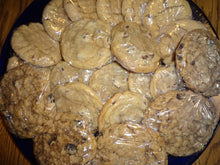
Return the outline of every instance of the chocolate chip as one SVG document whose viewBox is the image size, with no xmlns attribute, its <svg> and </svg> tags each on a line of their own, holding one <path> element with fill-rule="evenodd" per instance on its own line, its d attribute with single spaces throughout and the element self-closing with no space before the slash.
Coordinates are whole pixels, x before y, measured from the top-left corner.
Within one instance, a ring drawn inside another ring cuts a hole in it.
<svg viewBox="0 0 220 165">
<path fill-rule="evenodd" d="M 142 59 L 146 59 L 151 58 L 151 60 L 154 56 L 154 54 L 150 55 L 146 55 L 142 56 Z"/>
<path fill-rule="evenodd" d="M 77 146 L 76 146 L 73 144 L 68 143 L 65 148 L 65 150 L 69 153 L 67 154 L 72 155 L 76 154 L 77 150 Z"/>
<path fill-rule="evenodd" d="M 194 65 L 195 65 L 195 60 L 194 60 L 189 64 Z"/>
<path fill-rule="evenodd" d="M 179 49 L 181 49 L 185 46 L 183 45 L 185 44 L 181 43 L 178 48 Z"/>
<path fill-rule="evenodd" d="M 183 59 L 183 57 L 179 55 L 176 55 L 177 59 L 180 61 L 184 60 Z"/>
<path fill-rule="evenodd" d="M 113 105 L 117 102 L 115 100 L 113 103 L 112 101 L 112 105 Z"/>
<path fill-rule="evenodd" d="M 99 131 L 96 131 L 94 134 L 95 137 L 98 137 L 99 135 Z"/>
<path fill-rule="evenodd" d="M 54 103 L 55 101 L 54 95 L 52 93 L 48 95 L 48 100 L 50 103 Z"/>
<path fill-rule="evenodd" d="M 128 25 L 126 26 L 125 27 L 125 28 L 129 28 L 129 25 Z"/>
</svg>

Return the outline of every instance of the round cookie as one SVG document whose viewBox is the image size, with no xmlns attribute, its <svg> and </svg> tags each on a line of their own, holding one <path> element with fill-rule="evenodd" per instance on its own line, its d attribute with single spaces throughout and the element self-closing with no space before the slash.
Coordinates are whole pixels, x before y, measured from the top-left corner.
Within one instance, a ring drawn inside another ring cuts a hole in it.
<svg viewBox="0 0 220 165">
<path fill-rule="evenodd" d="M 118 23 L 123 21 L 122 10 L 122 4 L 123 0 L 97 0 L 96 5 L 97 10 L 97 14 L 100 20 L 108 22 L 111 26 L 114 26 L 118 24 Z"/>
<path fill-rule="evenodd" d="M 64 30 L 64 29 L 67 25 L 71 23 L 71 22 L 66 14 L 65 10 L 64 9 L 63 0 L 51 0 L 46 6 L 43 11 L 42 20 L 43 25 L 47 33 L 55 40 L 60 41 L 61 35 Z"/>
<path fill-rule="evenodd" d="M 5 120 L 6 120 L 6 124 L 9 128 L 10 132 L 22 138 L 31 138 L 35 136 L 49 131 L 52 125 L 54 116 L 56 112 L 56 109 L 53 96 L 51 93 L 49 85 L 49 78 L 50 70 L 46 68 L 38 68 L 27 64 L 22 65 L 10 70 L 6 73 L 1 81 L 1 93 L 3 102 L 1 102 L 1 111 Z"/>
<path fill-rule="evenodd" d="M 182 19 L 184 20 L 180 20 L 170 23 L 169 25 L 163 26 L 160 30 L 160 34 L 158 38 L 159 42 L 159 51 L 160 55 L 163 60 L 164 63 L 169 64 L 173 62 L 174 60 L 174 54 L 177 47 L 179 43 L 182 38 L 186 33 L 195 29 L 202 29 L 207 30 L 207 27 L 203 24 L 201 22 L 189 19 Z"/>
<path fill-rule="evenodd" d="M 89 81 L 89 86 L 100 96 L 104 103 L 111 97 L 115 94 L 119 92 L 123 92 L 128 90 L 128 79 L 129 73 L 119 65 L 118 64 L 114 62 L 115 63 L 111 63 L 94 72 Z"/>
<path fill-rule="evenodd" d="M 40 66 L 44 67 L 51 66 L 57 63 L 61 60 L 61 56 L 59 47 L 59 43 L 51 38 L 50 37 L 45 31 L 43 25 L 39 23 L 31 23 L 28 25 L 22 25 L 17 28 L 14 32 L 12 36 L 11 43 L 11 45 L 13 49 L 18 56 L 25 61 L 34 65 Z"/>
<path fill-rule="evenodd" d="M 76 68 L 67 63 L 63 61 L 60 61 L 52 70 L 50 76 L 50 83 L 51 89 L 58 85 L 63 85 L 67 83 L 74 82 L 80 82 L 85 84 L 88 85 L 88 82 L 91 75 L 93 74 L 94 70 L 87 70 Z"/>
<path fill-rule="evenodd" d="M 67 14 L 72 21 L 76 21 L 84 19 L 97 19 L 96 6 L 96 0 L 64 0 L 64 7 Z"/>
<path fill-rule="evenodd" d="M 170 91 L 166 93 L 161 95 L 154 100 L 150 105 L 146 114 L 145 118 L 143 122 L 149 127 L 154 129 L 160 133 L 164 140 L 166 145 L 166 149 L 168 153 L 174 156 L 187 156 L 202 150 L 207 143 L 211 137 L 217 123 L 216 113 L 214 105 L 212 101 L 202 96 L 203 95 L 196 94 L 191 91 Z"/>
<path fill-rule="evenodd" d="M 98 119 L 99 113 L 102 108 L 102 101 L 98 95 L 91 88 L 84 84 L 76 82 L 72 82 L 74 83 L 69 83 L 62 86 L 58 86 L 54 91 L 53 94 L 54 92 L 55 101 L 58 113 L 59 112 L 71 112 L 75 114 L 81 115 L 89 124 L 90 128 L 93 133 L 97 131 L 98 123 Z"/>
<path fill-rule="evenodd" d="M 124 16 L 124 20 L 126 21 L 135 22 L 139 24 L 143 23 L 142 22 L 142 18 L 144 14 L 146 7 L 148 4 L 149 0 L 123 0 L 122 5 L 122 15 Z"/>
<path fill-rule="evenodd" d="M 54 164 L 52 165 L 69 164 L 84 164 L 94 158 L 96 153 L 97 147 L 97 143 L 93 134 L 89 131 L 88 126 L 84 119 L 78 115 L 70 113 L 64 113 L 58 112 L 55 117 L 54 123 L 55 131 L 51 133 L 41 135 L 34 138 L 34 153 L 38 160 L 40 164 L 49 165 Z"/>
<path fill-rule="evenodd" d="M 72 65 L 72 66 L 83 69 L 91 69 L 100 67 L 107 63 L 111 60 L 112 56 L 110 49 L 110 37 L 111 29 L 110 25 L 107 24 L 99 20 L 90 20 L 84 19 L 71 24 L 67 27 L 63 33 L 62 38 L 61 45 L 62 49 L 62 53 L 64 60 Z"/>
<path fill-rule="evenodd" d="M 184 36 L 179 45 L 176 51 L 176 64 L 179 71 L 185 82 L 186 86 L 196 92 L 201 93 L 206 96 L 212 96 L 220 94 L 220 42 L 213 36 L 211 32 L 204 30 L 194 30 L 189 32 Z"/>
<path fill-rule="evenodd" d="M 145 111 L 147 110 L 149 102 L 145 97 L 138 93 L 134 93 L 129 91 L 127 91 L 123 93 L 118 93 L 114 95 L 111 99 L 108 100 L 101 111 L 98 119 L 99 125 L 99 130 L 100 132 L 112 125 L 116 123 L 123 123 L 129 121 L 137 123 L 140 123 L 144 118 Z"/>
<path fill-rule="evenodd" d="M 177 69 L 176 69 L 174 65 L 171 65 L 167 66 L 163 66 L 157 69 L 154 74 L 150 84 L 150 90 L 152 98 L 154 99 L 160 95 L 169 91 L 174 90 L 180 90 L 184 88 L 184 84 L 182 80 L 182 78 L 179 73 Z"/>
<path fill-rule="evenodd" d="M 155 49 L 157 46 L 157 42 L 150 37 L 148 33 L 144 32 L 141 28 L 141 26 L 136 23 L 132 22 L 123 22 L 114 27 L 112 31 L 112 39 L 111 48 L 114 55 L 117 59 L 117 61 L 130 71 L 140 73 L 149 73 L 155 71 L 159 64 L 159 62 L 160 58 Z"/>
<path fill-rule="evenodd" d="M 148 5 L 146 7 L 142 22 L 147 29 L 151 29 L 150 30 L 153 36 L 157 36 L 158 33 L 161 27 L 162 28 L 164 26 L 169 24 L 174 21 L 184 19 L 191 19 L 192 17 L 192 11 L 190 6 L 187 0 L 152 0 L 154 1 L 150 1 Z"/>
<path fill-rule="evenodd" d="M 150 91 L 150 83 L 152 79 L 153 75 L 153 73 L 143 74 L 145 73 L 139 73 L 141 74 L 135 73 L 131 73 L 130 72 L 128 81 L 129 89 L 130 91 L 139 93 L 143 95 L 148 99 L 151 100 L 152 97 Z"/>
<path fill-rule="evenodd" d="M 101 159 L 103 164 L 107 164 L 116 165 L 118 164 L 123 165 L 127 164 L 138 165 L 166 165 L 168 164 L 164 141 L 160 136 L 159 133 L 149 128 L 142 125 L 131 123 L 126 123 L 124 124 L 115 124 L 105 130 L 103 134 L 99 137 L 98 142 L 98 155 Z"/>
</svg>

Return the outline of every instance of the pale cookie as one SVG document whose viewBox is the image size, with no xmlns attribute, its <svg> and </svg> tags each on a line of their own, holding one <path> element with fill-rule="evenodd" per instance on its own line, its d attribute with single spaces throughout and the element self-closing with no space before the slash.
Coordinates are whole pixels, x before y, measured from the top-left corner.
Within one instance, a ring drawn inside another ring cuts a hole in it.
<svg viewBox="0 0 220 165">
<path fill-rule="evenodd" d="M 67 25 L 71 23 L 71 22 L 66 13 L 64 9 L 63 0 L 51 0 L 46 6 L 43 11 L 42 20 L 42 22 L 47 33 L 55 40 L 60 41 L 61 35 L 64 30 L 64 29 Z"/>
<path fill-rule="evenodd" d="M 11 45 L 13 49 L 18 56 L 25 61 L 34 65 L 46 67 L 47 66 L 51 66 L 57 63 L 61 60 L 61 56 L 59 47 L 59 43 L 51 38 L 50 37 L 45 31 L 43 26 L 39 23 L 31 23 L 28 25 L 22 25 L 15 30 L 12 36 L 11 43 Z"/>
<path fill-rule="evenodd" d="M 155 71 L 159 64 L 160 57 L 159 56 L 156 51 L 157 43 L 155 39 L 155 41 L 145 32 L 141 30 L 141 26 L 136 23 L 130 22 L 124 22 L 126 23 L 121 23 L 119 24 L 115 27 L 114 28 L 112 32 L 112 39 L 111 48 L 114 55 L 121 64 L 126 68 L 131 71 L 141 73 L 149 73 Z"/>
<path fill-rule="evenodd" d="M 76 82 L 72 82 L 74 83 L 69 83 L 62 86 L 59 86 L 55 89 L 54 94 L 57 110 L 59 112 L 71 112 L 75 114 L 81 115 L 86 121 L 88 121 L 90 128 L 91 129 L 93 133 L 97 131 L 98 123 L 98 119 L 99 113 L 102 108 L 102 101 L 98 95 L 89 87 L 84 84 Z"/>
<path fill-rule="evenodd" d="M 1 81 L 1 93 L 3 100 L 2 107 L 3 105 L 2 113 L 6 121 L 7 119 L 6 125 L 9 125 L 10 132 L 23 138 L 31 138 L 35 136 L 43 133 L 48 132 L 52 125 L 54 114 L 55 116 L 56 109 L 53 96 L 51 93 L 49 85 L 49 78 L 50 70 L 46 68 L 37 68 L 27 64 L 24 64 L 20 66 L 10 70 L 6 73 Z"/>
<path fill-rule="evenodd" d="M 107 101 L 100 113 L 100 115 L 98 119 L 99 125 L 99 130 L 100 132 L 112 125 L 116 123 L 123 123 L 129 121 L 137 123 L 140 123 L 144 118 L 145 111 L 147 110 L 149 102 L 145 97 L 138 93 L 130 92 L 131 91 L 127 91 L 123 93 L 118 93 L 113 96 L 112 98 Z"/>
<path fill-rule="evenodd" d="M 182 19 L 184 20 L 179 20 L 172 23 L 168 25 L 161 28 L 160 32 L 160 36 L 158 37 L 159 43 L 159 51 L 160 55 L 163 60 L 164 63 L 169 64 L 173 62 L 175 58 L 174 55 L 176 49 L 179 43 L 182 38 L 186 33 L 195 29 L 202 29 L 207 30 L 207 27 L 203 24 L 200 22 L 189 19 Z"/>
<path fill-rule="evenodd" d="M 91 77 L 89 81 L 89 86 L 100 96 L 104 103 L 115 94 L 119 92 L 123 92 L 128 90 L 128 79 L 129 73 L 117 63 L 111 63 L 101 68 L 101 69 L 96 71 Z"/>
<path fill-rule="evenodd" d="M 8 59 L 7 70 L 8 71 L 14 68 L 19 67 L 19 66 L 24 64 L 24 62 L 14 54 L 13 56 Z"/>
<path fill-rule="evenodd" d="M 145 27 L 151 31 L 153 36 L 156 36 L 161 28 L 164 26 L 169 24 L 174 21 L 184 19 L 191 19 L 192 17 L 192 11 L 190 6 L 187 0 L 152 0 L 154 1 L 150 1 L 148 5 L 146 7 L 144 15 L 142 20 Z"/>
<path fill-rule="evenodd" d="M 206 96 L 212 96 L 220 94 L 220 42 L 213 36 L 211 32 L 204 30 L 193 30 L 185 35 L 181 41 L 176 51 L 176 64 L 179 71 L 185 82 L 187 87 Z"/>
<path fill-rule="evenodd" d="M 88 69 L 97 68 L 102 66 L 107 63 L 111 60 L 112 56 L 110 49 L 110 36 L 111 30 L 110 25 L 107 24 L 98 20 L 88 20 L 84 19 L 86 20 L 81 20 L 71 24 L 67 27 L 63 33 L 62 38 L 61 46 L 62 48 L 62 54 L 65 61 L 69 63 L 75 67 L 83 69 Z"/>
<path fill-rule="evenodd" d="M 118 23 L 123 21 L 122 10 L 122 1 L 124 0 L 97 0 L 96 4 L 97 12 L 98 17 L 103 21 L 105 21 L 111 25 L 112 26 L 114 26 L 118 24 Z"/>
<path fill-rule="evenodd" d="M 74 82 L 80 82 L 85 84 L 88 85 L 88 82 L 91 75 L 93 74 L 94 70 L 87 70 L 76 68 L 67 63 L 63 61 L 60 61 L 52 70 L 50 76 L 50 83 L 51 89 L 58 85 L 63 85 L 67 83 Z"/>
<path fill-rule="evenodd" d="M 126 123 L 124 124 L 115 124 L 105 130 L 102 136 L 99 137 L 98 142 L 98 156 L 102 159 L 102 164 L 117 165 L 126 165 L 130 164 L 135 165 L 166 165 L 168 164 L 166 151 L 164 142 L 162 138 L 160 137 L 159 133 L 149 128 L 142 125 L 131 123 Z"/>
<path fill-rule="evenodd" d="M 130 91 L 139 93 L 143 95 L 148 99 L 151 100 L 152 97 L 150 91 L 150 83 L 152 79 L 153 75 L 153 73 L 143 74 L 145 73 L 139 73 L 141 74 L 135 73 L 131 73 L 130 72 L 128 81 L 129 89 Z"/>
<path fill-rule="evenodd" d="M 55 117 L 54 123 L 55 131 L 51 133 L 38 136 L 34 138 L 34 153 L 38 160 L 41 165 L 55 165 L 66 164 L 64 165 L 71 164 L 84 164 L 94 158 L 96 153 L 97 148 L 97 144 L 95 138 L 91 132 L 89 131 L 88 126 L 84 119 L 78 115 L 70 113 L 57 113 Z"/>
<path fill-rule="evenodd" d="M 160 95 L 169 91 L 174 90 L 180 90 L 184 88 L 184 84 L 182 80 L 182 78 L 179 73 L 177 69 L 176 69 L 174 65 L 171 65 L 167 66 L 163 66 L 157 69 L 154 74 L 150 84 L 150 90 L 152 98 L 154 99 Z"/>
<path fill-rule="evenodd" d="M 148 4 L 149 0 L 123 0 L 122 5 L 122 15 L 124 16 L 124 20 L 126 21 L 135 22 L 139 24 L 143 23 L 142 22 L 142 18 L 144 14 L 146 7 Z"/>
<path fill-rule="evenodd" d="M 72 21 L 76 21 L 81 20 L 86 18 L 91 19 L 97 19 L 96 6 L 96 0 L 64 0 L 64 7 L 67 14 Z"/>
<path fill-rule="evenodd" d="M 155 101 L 151 103 L 145 117 L 144 123 L 149 127 L 154 129 L 158 131 L 165 141 L 166 147 L 167 152 L 172 155 L 177 156 L 187 156 L 202 150 L 212 136 L 214 130 L 217 123 L 216 113 L 214 105 L 212 101 L 202 96 L 203 95 L 196 94 L 190 91 L 170 91 L 157 97 Z"/>
</svg>

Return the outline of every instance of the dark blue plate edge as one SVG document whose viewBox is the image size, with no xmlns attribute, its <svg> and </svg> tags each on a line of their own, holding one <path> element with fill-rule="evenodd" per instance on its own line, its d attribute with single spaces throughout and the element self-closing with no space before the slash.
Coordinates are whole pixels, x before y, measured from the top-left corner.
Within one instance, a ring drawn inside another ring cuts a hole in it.
<svg viewBox="0 0 220 165">
<path fill-rule="evenodd" d="M 23 24 L 27 24 L 31 22 L 41 22 L 41 18 L 42 12 L 45 6 L 50 0 L 34 0 L 24 11 L 18 18 L 9 33 L 5 41 L 4 45 L 2 49 L 0 60 L 0 77 L 2 77 L 6 71 L 7 63 L 8 63 L 8 59 L 12 54 L 10 43 L 11 38 L 14 30 L 19 26 Z M 13 139 L 15 143 L 22 152 L 27 159 L 33 164 L 38 164 L 36 159 L 33 153 L 33 143 L 32 139 L 21 139 L 12 134 L 10 134 Z M 220 119 L 214 131 L 212 136 L 209 141 L 206 145 L 204 149 L 201 151 L 192 155 L 185 157 L 176 157 L 169 155 L 168 160 L 168 164 L 171 165 L 189 165 L 199 158 L 199 157 L 207 147 L 213 138 L 214 134 L 215 135 L 220 123 Z M 218 36 L 214 28 L 210 22 L 207 17 L 203 12 L 193 1 L 189 0 L 188 1 L 192 9 L 193 10 L 197 12 L 193 12 L 193 19 L 209 25 L 216 36 L 218 39 Z M 35 13 L 32 15 L 36 15 L 36 13 L 39 13 L 39 17 L 29 17 L 30 12 L 31 13 Z"/>
</svg>

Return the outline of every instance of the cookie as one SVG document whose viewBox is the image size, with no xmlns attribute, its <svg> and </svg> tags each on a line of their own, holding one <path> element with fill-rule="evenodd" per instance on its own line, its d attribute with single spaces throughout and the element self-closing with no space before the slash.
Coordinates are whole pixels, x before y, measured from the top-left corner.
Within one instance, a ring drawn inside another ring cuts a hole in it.
<svg viewBox="0 0 220 165">
<path fill-rule="evenodd" d="M 146 7 L 142 22 L 146 28 L 150 30 L 153 36 L 157 36 L 160 29 L 161 28 L 164 26 L 169 24 L 174 21 L 184 19 L 191 19 L 192 17 L 192 11 L 190 6 L 187 0 L 153 0 L 155 1 L 150 1 Z"/>
<path fill-rule="evenodd" d="M 12 36 L 11 43 L 11 45 L 16 54 L 22 59 L 27 62 L 33 65 L 45 67 L 54 65 L 60 61 L 61 60 L 61 56 L 59 47 L 59 43 L 51 38 L 45 31 L 43 25 L 39 23 L 31 23 L 28 25 L 22 25 L 17 28 L 14 32 Z"/>
<path fill-rule="evenodd" d="M 155 49 L 157 46 L 157 42 L 150 37 L 148 33 L 144 32 L 141 28 L 141 26 L 136 23 L 132 22 L 125 22 L 119 24 L 115 27 L 113 28 L 112 33 L 112 40 L 111 47 L 112 51 L 118 62 L 124 66 L 127 69 L 133 72 L 142 73 L 149 73 L 155 71 L 159 64 L 160 57 L 158 55 Z"/>
<path fill-rule="evenodd" d="M 100 132 L 112 125 L 116 123 L 123 123 L 129 121 L 135 122 L 136 123 L 140 123 L 144 118 L 145 111 L 147 110 L 149 102 L 145 97 L 138 93 L 134 93 L 129 91 L 127 91 L 123 93 L 118 93 L 113 96 L 112 98 L 108 100 L 101 111 L 98 119 L 99 125 L 99 130 Z"/>
<path fill-rule="evenodd" d="M 94 70 L 87 70 L 76 68 L 67 63 L 63 61 L 60 61 L 52 70 L 50 76 L 50 83 L 51 89 L 52 89 L 58 85 L 63 85 L 67 83 L 74 82 L 80 82 L 85 84 L 88 85 L 88 82 L 91 75 L 93 74 Z"/>
<path fill-rule="evenodd" d="M 115 94 L 119 92 L 123 92 L 128 90 L 128 79 L 129 73 L 119 65 L 118 64 L 114 62 L 107 65 L 96 71 L 91 77 L 89 81 L 89 86 L 100 96 L 104 103 Z"/>
<path fill-rule="evenodd" d="M 130 72 L 128 81 L 129 89 L 130 91 L 142 94 L 143 95 L 148 99 L 151 100 L 152 97 L 150 91 L 150 83 L 152 79 L 153 75 L 153 73 L 144 74 L 144 73 L 131 73 Z"/>
<path fill-rule="evenodd" d="M 24 64 L 20 66 L 10 70 L 6 73 L 1 81 L 1 93 L 3 100 L 1 103 L 2 110 L 1 111 L 6 121 L 6 125 L 8 125 L 10 132 L 22 138 L 31 138 L 35 136 L 43 133 L 48 132 L 52 125 L 54 116 L 56 112 L 56 109 L 53 96 L 50 89 L 49 84 L 49 78 L 50 70 L 46 68 L 38 68 L 27 64 Z"/>
<path fill-rule="evenodd" d="M 160 133 L 164 140 L 166 145 L 166 149 L 168 153 L 174 156 L 187 156 L 202 150 L 212 136 L 214 130 L 217 123 L 216 113 L 214 105 L 210 100 L 202 96 L 203 95 L 196 94 L 191 91 L 170 91 L 161 95 L 154 100 L 150 105 L 143 122 L 149 127 L 154 129 Z"/>
<path fill-rule="evenodd" d="M 64 8 L 63 0 L 51 0 L 46 6 L 43 11 L 42 18 L 42 22 L 45 29 L 48 34 L 55 40 L 60 41 L 61 35 L 64 30 L 64 29 L 67 25 L 71 23 L 71 22 L 68 16 L 67 16 L 65 11 Z"/>
<path fill-rule="evenodd" d="M 78 21 L 84 19 L 97 19 L 96 6 L 96 0 L 64 0 L 64 7 L 67 14 L 72 21 Z"/>
<path fill-rule="evenodd" d="M 179 90 L 184 89 L 184 81 L 183 83 L 182 78 L 180 75 L 178 71 L 173 64 L 168 66 L 163 66 L 157 69 L 154 74 L 150 84 L 150 92 L 153 99 L 154 99 L 160 95 L 169 91 L 174 90 Z"/>
<path fill-rule="evenodd" d="M 97 14 L 99 19 L 108 23 L 112 26 L 114 26 L 118 24 L 118 23 L 123 21 L 122 10 L 122 4 L 123 0 L 97 0 L 96 5 L 97 10 Z"/>
<path fill-rule="evenodd" d="M 126 21 L 135 22 L 139 24 L 143 23 L 142 22 L 142 18 L 144 14 L 147 4 L 148 6 L 149 0 L 137 0 L 139 1 L 133 0 L 123 0 L 122 5 L 122 15 L 124 16 L 124 20 Z"/>
<path fill-rule="evenodd" d="M 98 123 L 98 119 L 99 113 L 102 108 L 102 101 L 98 95 L 91 88 L 84 84 L 83 83 L 73 82 L 74 83 L 69 83 L 62 86 L 59 86 L 55 89 L 53 93 L 54 93 L 55 101 L 58 113 L 59 112 L 71 112 L 75 114 L 80 115 L 89 123 L 90 129 L 91 129 L 93 133 L 97 131 Z"/>
<path fill-rule="evenodd" d="M 179 45 L 176 51 L 176 64 L 179 71 L 185 82 L 186 86 L 196 92 L 201 93 L 206 96 L 212 96 L 220 94 L 220 42 L 213 36 L 211 32 L 204 30 L 194 30 L 189 32 L 184 36 Z"/>
<path fill-rule="evenodd" d="M 111 60 L 112 56 L 110 49 L 110 36 L 111 30 L 110 25 L 107 24 L 99 20 L 88 20 L 84 19 L 71 24 L 67 27 L 63 33 L 62 38 L 61 45 L 62 49 L 62 53 L 64 60 L 73 66 L 78 68 L 85 69 L 91 69 L 100 67 L 107 63 Z"/>
<path fill-rule="evenodd" d="M 95 138 L 91 132 L 89 131 L 88 126 L 84 119 L 78 115 L 70 113 L 62 113 L 60 112 L 56 114 L 54 122 L 55 131 L 51 133 L 41 135 L 34 138 L 34 153 L 38 160 L 40 164 L 45 165 L 49 165 L 54 164 L 52 165 L 67 164 L 84 164 L 89 161 L 93 159 L 96 153 L 97 145 Z"/>
<path fill-rule="evenodd" d="M 19 65 L 23 65 L 23 61 L 14 54 L 13 56 L 8 59 L 7 70 L 8 71 L 12 69 L 21 66 Z"/>
<path fill-rule="evenodd" d="M 102 136 L 99 137 L 98 142 L 98 155 L 101 159 L 103 163 L 101 164 L 122 165 L 130 164 L 137 165 L 149 165 L 156 164 L 164 165 L 168 164 L 164 141 L 163 140 L 158 133 L 153 130 L 142 125 L 131 123 L 126 123 L 124 124 L 115 124 L 105 130 Z"/>
<path fill-rule="evenodd" d="M 179 43 L 182 38 L 186 33 L 195 29 L 202 29 L 207 30 L 207 27 L 203 24 L 201 22 L 189 19 L 182 19 L 184 20 L 179 20 L 171 23 L 171 24 L 164 26 L 160 29 L 160 36 L 158 37 L 159 43 L 159 52 L 162 59 L 165 64 L 169 64 L 173 63 L 174 59 L 174 54 L 177 47 Z"/>
</svg>

